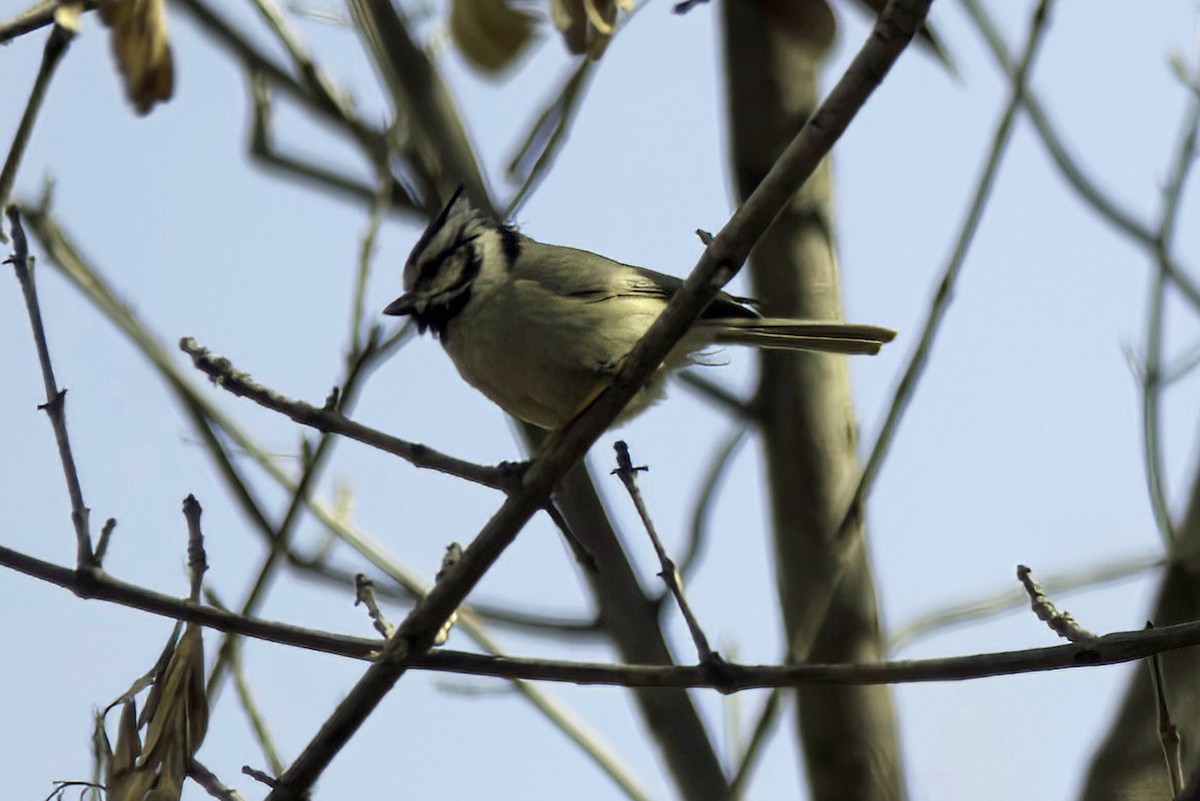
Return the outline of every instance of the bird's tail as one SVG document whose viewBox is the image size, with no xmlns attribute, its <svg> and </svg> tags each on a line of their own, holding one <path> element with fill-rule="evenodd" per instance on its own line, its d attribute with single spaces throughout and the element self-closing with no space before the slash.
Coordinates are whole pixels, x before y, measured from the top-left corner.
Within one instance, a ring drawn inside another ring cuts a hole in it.
<svg viewBox="0 0 1200 801">
<path fill-rule="evenodd" d="M 895 338 L 895 332 L 882 327 L 829 321 L 806 321 L 783 318 L 723 318 L 708 325 L 713 335 L 713 344 L 734 344 L 768 349 L 816 351 L 846 354 L 877 354 L 882 345 Z"/>
</svg>

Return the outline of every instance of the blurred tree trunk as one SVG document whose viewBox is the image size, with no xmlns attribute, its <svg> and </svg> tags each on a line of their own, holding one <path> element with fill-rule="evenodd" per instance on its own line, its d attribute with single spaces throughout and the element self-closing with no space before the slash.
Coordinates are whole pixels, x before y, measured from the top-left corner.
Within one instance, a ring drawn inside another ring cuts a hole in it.
<svg viewBox="0 0 1200 801">
<path fill-rule="evenodd" d="M 1129 666 L 1133 671 L 1120 709 L 1105 740 L 1094 755 L 1081 798 L 1085 801 L 1131 801 L 1145 799 L 1171 799 L 1171 788 L 1157 729 L 1156 703 L 1147 666 L 1143 662 Z M 1158 626 L 1200 620 L 1200 475 L 1198 471 L 1187 511 L 1176 531 L 1175 560 L 1164 572 L 1157 601 L 1149 619 Z M 1166 698 L 1172 720 L 1179 728 L 1182 741 L 1184 781 L 1200 766 L 1200 648 L 1185 648 L 1162 653 L 1161 658 Z"/>
<path fill-rule="evenodd" d="M 857 478 L 856 427 L 845 357 L 764 352 L 756 406 L 765 446 L 772 500 L 778 588 L 790 643 L 798 637 L 797 625 L 812 602 L 807 590 L 822 583 L 808 578 L 832 571 L 829 543 L 843 517 Z M 822 60 L 833 37 L 833 19 L 821 0 L 727 0 L 723 7 L 728 98 L 736 189 L 742 199 L 755 188 L 779 153 L 815 108 Z M 812 799 L 898 799 L 905 796 L 890 691 L 885 687 L 836 687 L 813 685 L 797 691 L 799 731 Z M 826 319 L 841 318 L 838 270 L 833 244 L 830 173 L 827 162 L 807 183 L 757 245 L 751 259 L 751 277 L 765 314 Z M 808 659 L 815 662 L 872 662 L 883 658 L 874 588 L 864 546 L 858 553 L 839 587 Z"/>
</svg>

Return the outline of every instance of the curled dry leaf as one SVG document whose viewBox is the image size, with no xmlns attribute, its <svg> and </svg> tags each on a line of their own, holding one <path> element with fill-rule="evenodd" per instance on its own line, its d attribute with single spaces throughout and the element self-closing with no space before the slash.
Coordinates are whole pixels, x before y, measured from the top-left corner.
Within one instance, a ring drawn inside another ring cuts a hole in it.
<svg viewBox="0 0 1200 801">
<path fill-rule="evenodd" d="M 589 59 L 596 60 L 602 56 L 614 32 L 618 10 L 629 12 L 633 7 L 632 0 L 551 0 L 551 17 L 556 27 L 562 34 L 569 50 L 574 53 L 585 53 Z"/>
<path fill-rule="evenodd" d="M 177 801 L 181 796 L 188 765 L 204 739 L 209 719 L 204 681 L 203 646 L 200 627 L 188 623 L 160 679 L 153 686 L 143 714 L 147 728 L 145 744 L 140 741 L 138 718 L 135 702 L 130 696 L 121 702 L 122 709 L 115 749 L 110 746 L 101 718 L 97 724 L 101 729 L 105 763 L 105 784 L 109 801 Z"/>
<path fill-rule="evenodd" d="M 535 14 L 515 7 L 505 0 L 452 0 L 450 4 L 449 30 L 460 50 L 472 64 L 485 71 L 494 73 L 509 67 L 535 35 L 538 19 Z"/>
<path fill-rule="evenodd" d="M 166 23 L 165 0 L 99 0 L 97 5 L 102 21 L 112 29 L 112 49 L 124 81 L 126 93 L 139 115 L 145 115 L 158 103 L 170 99 L 173 89 L 173 63 Z"/>
</svg>

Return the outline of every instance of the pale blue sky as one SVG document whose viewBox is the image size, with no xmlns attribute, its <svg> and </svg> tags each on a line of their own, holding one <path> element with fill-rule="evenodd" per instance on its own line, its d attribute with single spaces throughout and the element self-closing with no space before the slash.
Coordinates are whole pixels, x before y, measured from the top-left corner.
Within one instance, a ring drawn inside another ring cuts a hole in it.
<svg viewBox="0 0 1200 801">
<path fill-rule="evenodd" d="M 870 505 L 871 544 L 885 622 L 894 629 L 930 608 L 1012 585 L 1018 561 L 1044 574 L 1159 548 L 1143 479 L 1137 390 L 1121 347 L 1142 347 L 1149 261 L 1076 202 L 1022 121 L 927 372 Z M 240 71 L 173 9 L 179 83 L 174 101 L 142 120 L 124 106 L 102 32 L 91 18 L 57 75 L 17 186 L 27 199 L 53 174 L 57 212 L 87 254 L 168 345 L 189 334 L 282 393 L 319 403 L 340 374 L 352 277 L 366 216 L 362 210 L 264 173 L 245 156 L 248 103 Z M 650 3 L 610 46 L 559 164 L 517 218 L 526 233 L 682 276 L 700 254 L 695 228 L 718 229 L 730 212 L 716 8 L 702 5 L 683 17 Z M 955 81 L 921 52 L 908 52 L 834 152 L 847 317 L 899 330 L 895 345 L 852 366 L 865 445 L 873 439 L 971 195 L 1008 91 L 958 4 L 942 0 L 932 15 L 963 76 Z M 124 579 L 184 595 L 182 497 L 193 492 L 204 506 L 211 583 L 229 603 L 239 601 L 264 551 L 221 486 L 166 389 L 123 338 L 49 268 L 39 282 L 86 498 L 96 520 L 120 519 L 107 569 Z M 619 791 L 567 741 L 499 683 L 409 674 L 321 781 L 326 797 L 391 797 L 612 799 Z M 1166 64 L 1172 52 L 1197 65 L 1197 3 L 1059 0 L 1032 83 L 1086 169 L 1141 219 L 1154 220 L 1186 96 Z M 1074 791 L 1133 666 L 896 689 L 913 799 L 1066 798 Z M 5 572 L 0 574 L 0 637 L 12 654 L 0 669 L 8 744 L 1 760 L 11 798 L 44 798 L 53 779 L 89 776 L 89 716 L 153 663 L 171 622 L 96 602 Z M 0 508 L 0 542 L 64 564 L 74 558 L 66 497 L 42 402 L 33 350 L 15 279 L 0 283 L 0 365 L 8 393 L 0 425 L 0 482 L 11 490 Z M 689 586 L 697 613 L 718 647 L 746 661 L 777 661 L 780 647 L 757 444 L 741 449 L 718 504 L 705 564 Z M 497 495 L 342 442 L 321 489 L 352 486 L 357 524 L 429 578 L 448 540 L 467 541 L 500 503 Z M 468 459 L 493 463 L 519 454 L 503 415 L 458 379 L 438 344 L 423 338 L 403 350 L 366 385 L 355 418 Z M 655 579 L 650 550 L 608 471 L 618 435 L 651 470 L 642 485 L 668 547 L 682 541 L 704 463 L 732 425 L 678 386 L 667 402 L 596 445 L 591 458 L 648 587 Z M 284 755 L 294 757 L 363 669 L 344 660 L 249 643 L 248 671 Z M 503 163 L 567 66 L 558 41 L 550 40 L 507 85 L 480 81 L 448 50 L 441 57 L 496 187 Z M 572 563 L 545 520 L 535 521 L 479 588 L 478 597 L 564 613 L 587 610 Z M 672 798 L 657 758 L 622 691 L 548 686 L 616 748 L 656 799 Z M 262 616 L 347 633 L 372 633 L 350 591 L 279 579 Z M 1055 644 L 1051 632 L 1025 612 L 922 640 L 899 655 L 914 658 Z M 1162 435 L 1172 508 L 1181 509 L 1196 462 L 1195 375 L 1167 393 Z M 250 798 L 260 795 L 239 767 L 264 764 L 231 694 L 218 705 L 201 759 Z M 1154 586 L 1151 578 L 1070 597 L 1064 605 L 1094 632 L 1141 627 Z M 299 29 L 372 117 L 385 108 L 352 32 L 305 21 Z M 0 95 L 0 121 L 15 127 L 45 36 L 37 33 L 0 50 L 10 90 Z M 417 226 L 387 221 L 369 297 L 372 310 L 393 299 Z M 752 785 L 751 798 L 795 797 L 801 781 L 785 720 Z M 294 452 L 299 433 L 292 423 L 209 388 L 210 396 L 275 452 Z M 287 147 L 361 170 L 351 150 L 284 110 L 276 128 Z M 751 721 L 763 695 L 695 694 L 723 748 L 723 713 Z M 609 660 L 608 650 L 542 642 L 500 631 L 510 652 Z M 1179 354 L 1196 342 L 1195 311 L 1172 303 L 1167 353 Z M 1200 238 L 1193 190 L 1182 211 L 1177 252 L 1196 271 Z M 745 392 L 753 385 L 753 354 L 730 351 L 730 365 L 709 375 Z M 1011 42 L 1022 41 L 1031 4 L 989 3 Z M 863 17 L 845 12 L 836 71 L 865 35 Z M 264 482 L 259 492 L 278 515 L 286 499 Z M 685 630 L 673 622 L 675 652 L 690 659 Z M 482 696 L 443 693 L 445 684 L 488 691 Z M 300 541 L 319 542 L 317 527 L 304 523 Z"/>
</svg>

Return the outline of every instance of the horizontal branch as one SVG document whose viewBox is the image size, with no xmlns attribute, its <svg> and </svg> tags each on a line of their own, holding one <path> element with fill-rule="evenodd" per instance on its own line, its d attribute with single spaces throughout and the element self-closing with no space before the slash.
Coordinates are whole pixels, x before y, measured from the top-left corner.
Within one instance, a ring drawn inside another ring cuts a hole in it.
<svg viewBox="0 0 1200 801">
<path fill-rule="evenodd" d="M 747 690 L 818 683 L 859 685 L 951 681 L 1125 663 L 1179 648 L 1200 645 L 1200 620 L 1165 627 L 1112 633 L 1089 642 L 1041 648 L 921 660 L 904 660 L 867 664 L 742 665 L 724 662 L 717 671 L 710 665 L 681 666 L 619 665 L 493 656 L 449 650 L 437 650 L 409 657 L 408 668 L 508 679 L 629 687 L 711 688 L 727 694 Z M 80 597 L 110 601 L 174 619 L 198 623 L 206 627 L 290 646 L 372 661 L 385 645 L 384 640 L 346 636 L 241 616 L 214 607 L 192 603 L 117 580 L 98 570 L 75 571 L 0 546 L 0 564 L 71 590 Z"/>
<path fill-rule="evenodd" d="M 99 569 L 76 570 L 51 563 L 0 545 L 0 564 L 35 578 L 69 589 L 79 598 L 104 600 L 177 620 L 192 622 L 217 630 L 326 653 L 369 660 L 382 647 L 382 641 L 366 638 L 356 638 L 246 617 L 211 606 L 191 602 L 118 580 Z"/>
</svg>

